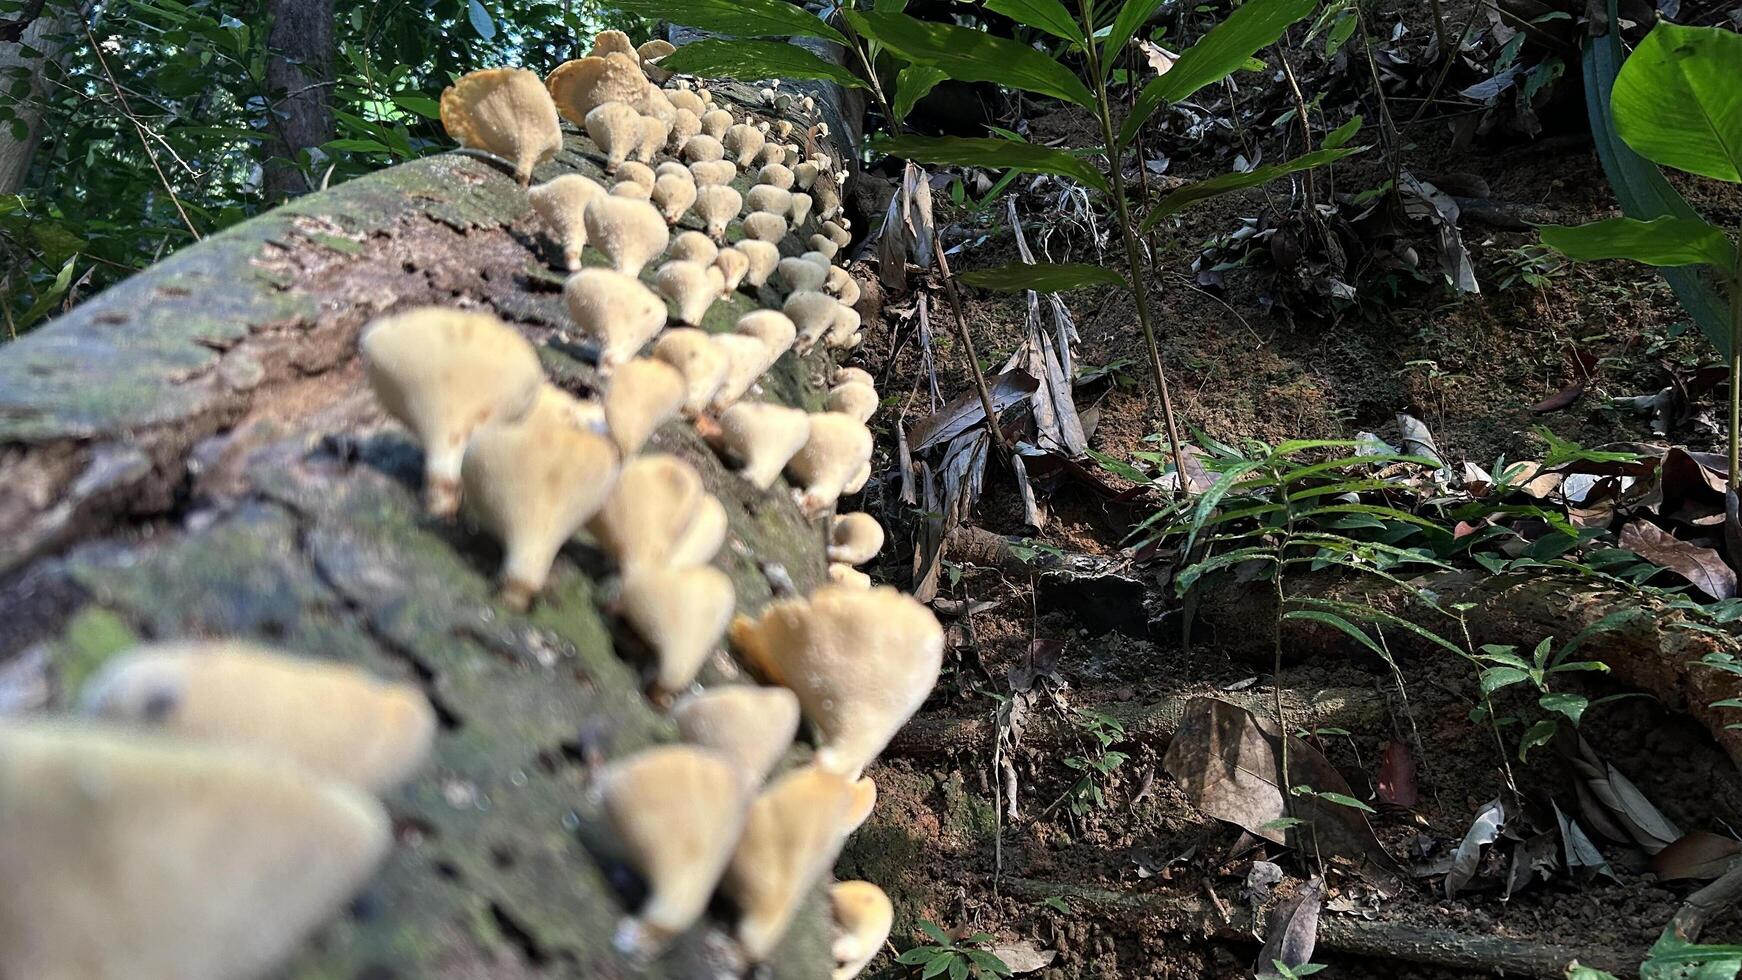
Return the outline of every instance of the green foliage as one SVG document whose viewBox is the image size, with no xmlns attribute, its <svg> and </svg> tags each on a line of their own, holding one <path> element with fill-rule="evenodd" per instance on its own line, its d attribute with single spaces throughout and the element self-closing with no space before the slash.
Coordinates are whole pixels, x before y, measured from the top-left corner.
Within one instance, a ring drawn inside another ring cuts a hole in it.
<svg viewBox="0 0 1742 980">
<path fill-rule="evenodd" d="M 997 956 L 982 948 L 995 942 L 995 937 L 982 932 L 976 932 L 962 940 L 952 940 L 936 923 L 921 921 L 920 928 L 934 944 L 913 947 L 901 953 L 894 961 L 898 964 L 914 968 L 910 975 L 922 978 L 945 977 L 949 980 L 981 980 L 1012 975 L 1010 968 Z"/>
<path fill-rule="evenodd" d="M 770 41 L 705 39 L 686 44 L 662 60 L 661 67 L 667 70 L 706 77 L 754 80 L 776 77 L 786 79 L 811 79 L 831 81 L 849 88 L 865 88 L 865 84 L 857 75 L 818 56 L 805 48 L 786 43 Z"/>
<path fill-rule="evenodd" d="M 1103 785 L 1108 777 L 1129 758 L 1127 754 L 1111 748 L 1124 739 L 1127 732 L 1120 721 L 1104 713 L 1083 709 L 1075 709 L 1071 717 L 1072 722 L 1084 739 L 1084 751 L 1065 756 L 1062 761 L 1066 767 L 1081 774 L 1066 791 L 1065 798 L 1072 813 L 1080 817 L 1105 805 Z"/>
<path fill-rule="evenodd" d="M 609 0 L 608 6 L 654 20 L 665 20 L 685 26 L 729 36 L 747 38 L 801 36 L 817 37 L 843 44 L 848 41 L 841 33 L 801 7 L 784 0 Z"/>
<path fill-rule="evenodd" d="M 1742 87 L 1736 84 L 1742 69 L 1742 35 L 1718 27 L 1688 27 L 1661 20 L 1650 32 L 1619 71 L 1610 99 L 1618 134 L 1635 152 L 1657 164 L 1731 183 L 1742 182 Z"/>
<path fill-rule="evenodd" d="M 1045 292 L 1061 292 L 1093 284 L 1123 285 L 1126 281 L 1117 271 L 1101 266 L 1070 263 L 1014 263 L 994 268 L 963 273 L 958 276 L 961 281 L 980 288 L 1006 292 L 1033 290 Z"/>
<path fill-rule="evenodd" d="M 1084 159 L 1065 151 L 997 138 L 934 137 L 906 135 L 897 137 L 873 139 L 870 144 L 872 149 L 917 162 L 968 166 L 1003 167 L 1032 172 L 1057 174 L 1070 177 L 1099 190 L 1108 190 L 1106 178 Z"/>
<path fill-rule="evenodd" d="M 857 12 L 843 8 L 843 14 L 857 32 L 876 41 L 910 63 L 937 68 L 956 80 L 986 82 L 1058 98 L 1086 107 L 1094 106 L 1095 96 L 1068 67 L 1028 45 L 969 28 L 922 21 L 902 13 Z"/>
<path fill-rule="evenodd" d="M 1647 221 L 1622 217 L 1576 226 L 1546 226 L 1541 229 L 1541 239 L 1544 244 L 1578 261 L 1628 258 L 1653 266 L 1682 266 L 1704 264 L 1711 266 L 1722 275 L 1734 268 L 1736 250 L 1724 232 L 1702 220 L 1666 216 Z"/>
<path fill-rule="evenodd" d="M 1361 151 L 1364 147 L 1341 146 L 1320 149 L 1279 164 L 1261 166 L 1245 172 L 1232 172 L 1188 184 L 1170 193 L 1162 199 L 1141 226 L 1146 231 L 1158 224 L 1163 219 L 1179 212 L 1192 205 L 1234 190 L 1263 185 L 1282 176 L 1323 166 Z"/>
</svg>

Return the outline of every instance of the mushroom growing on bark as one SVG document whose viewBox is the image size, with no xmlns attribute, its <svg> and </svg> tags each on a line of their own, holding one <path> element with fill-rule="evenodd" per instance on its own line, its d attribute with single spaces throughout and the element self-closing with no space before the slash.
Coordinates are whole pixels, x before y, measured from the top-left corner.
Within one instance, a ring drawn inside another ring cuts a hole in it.
<svg viewBox="0 0 1742 980">
<path fill-rule="evenodd" d="M 604 195 L 596 198 L 585 207 L 584 216 L 589 242 L 609 259 L 615 271 L 634 278 L 649 261 L 663 252 L 669 241 L 669 230 L 660 212 L 647 200 Z"/>
<path fill-rule="evenodd" d="M 679 413 L 686 391 L 684 375 L 675 367 L 655 358 L 634 358 L 619 367 L 608 380 L 602 400 L 607 427 L 622 457 L 627 458 L 637 453 L 656 430 Z"/>
<path fill-rule="evenodd" d="M 835 883 L 829 892 L 834 921 L 839 931 L 832 945 L 832 952 L 837 965 L 830 980 L 851 980 L 860 975 L 881 949 L 892 928 L 894 915 L 892 903 L 882 889 L 869 882 L 855 880 Z"/>
<path fill-rule="evenodd" d="M 786 688 L 735 684 L 711 688 L 677 702 L 670 711 L 681 738 L 688 743 L 716 750 L 732 759 L 744 773 L 748 787 L 758 787 L 795 740 L 800 720 L 800 710 L 796 697 Z"/>
<path fill-rule="evenodd" d="M 746 257 L 749 263 L 744 280 L 755 287 L 762 287 L 774 272 L 781 257 L 778 246 L 774 243 L 752 239 L 745 239 L 733 246 Z"/>
<path fill-rule="evenodd" d="M 633 276 L 605 269 L 587 268 L 571 276 L 564 287 L 564 296 L 571 318 L 582 333 L 594 339 L 600 346 L 600 371 L 607 374 L 634 355 L 665 326 L 668 310 L 663 299 Z"/>
<path fill-rule="evenodd" d="M 425 450 L 425 506 L 432 516 L 452 516 L 459 504 L 461 461 L 467 439 L 480 424 L 519 417 L 533 405 L 544 375 L 533 347 L 516 331 L 492 315 L 437 307 L 424 307 L 374 320 L 363 330 L 359 344 L 370 385 L 387 412 L 407 427 Z"/>
<path fill-rule="evenodd" d="M 693 210 L 704 223 L 706 234 L 716 242 L 723 241 L 728 224 L 738 215 L 743 200 L 736 189 L 725 185 L 712 184 L 698 187 L 697 198 Z"/>
<path fill-rule="evenodd" d="M 578 174 L 566 174 L 530 188 L 527 194 L 531 204 L 563 249 L 565 267 L 572 272 L 581 268 L 582 252 L 587 240 L 584 213 L 586 205 L 605 192 L 605 188 L 589 178 Z"/>
<path fill-rule="evenodd" d="M 711 402 L 715 412 L 722 411 L 736 402 L 753 386 L 763 373 L 769 360 L 769 350 L 763 342 L 755 337 L 738 334 L 715 334 L 711 339 L 728 356 L 727 376 Z"/>
<path fill-rule="evenodd" d="M 545 79 L 545 87 L 557 110 L 572 123 L 585 128 L 587 115 L 596 107 L 607 102 L 622 102 L 640 111 L 646 106 L 649 86 L 639 67 L 638 59 L 622 53 L 615 53 L 603 57 L 591 56 L 566 62 L 552 71 Z"/>
<path fill-rule="evenodd" d="M 845 839 L 842 827 L 854 806 L 854 792 L 847 778 L 809 764 L 778 777 L 751 803 L 741 836 L 727 866 L 720 885 L 741 911 L 736 934 L 750 962 L 765 962 L 783 938 L 800 903 L 834 861 Z"/>
<path fill-rule="evenodd" d="M 731 620 L 735 604 L 734 588 L 726 573 L 708 564 L 679 568 L 659 568 L 640 571 L 624 580 L 617 606 L 624 619 L 654 651 L 656 663 L 653 685 L 656 691 L 672 695 L 688 687 L 707 658 L 713 653 Z"/>
<path fill-rule="evenodd" d="M 762 132 L 753 126 L 741 123 L 728 127 L 722 136 L 722 144 L 732 156 L 740 169 L 751 165 L 763 148 L 766 138 Z M 704 118 L 704 126 L 708 122 Z"/>
<path fill-rule="evenodd" d="M 713 263 L 714 267 L 719 270 L 721 278 L 721 298 L 727 298 L 737 289 L 750 267 L 750 262 L 743 252 L 734 247 L 719 250 Z"/>
<path fill-rule="evenodd" d="M 496 68 L 466 73 L 443 91 L 440 102 L 440 118 L 447 133 L 466 147 L 482 150 L 511 163 L 522 187 L 529 185 L 534 166 L 554 156 L 561 149 L 562 137 L 555 104 L 535 73 L 519 68 Z"/>
<path fill-rule="evenodd" d="M 852 416 L 862 422 L 867 422 L 879 407 L 880 401 L 878 394 L 872 386 L 857 382 L 849 382 L 835 387 L 828 392 L 825 406 L 829 411 L 838 412 Z"/>
<path fill-rule="evenodd" d="M 639 145 L 642 137 L 641 116 L 635 109 L 623 102 L 611 101 L 596 106 L 586 114 L 584 122 L 587 134 L 606 155 L 605 170 L 613 174 L 618 168 Z"/>
<path fill-rule="evenodd" d="M 687 463 L 672 455 L 646 454 L 625 462 L 613 492 L 587 525 L 604 550 L 613 557 L 625 580 L 642 571 L 673 566 L 673 559 L 701 509 L 701 502 L 706 495 L 700 475 Z"/>
<path fill-rule="evenodd" d="M 787 224 L 785 216 L 766 211 L 752 211 L 743 218 L 743 229 L 745 237 L 776 243 L 786 236 Z"/>
<path fill-rule="evenodd" d="M 869 575 L 854 568 L 850 565 L 837 562 L 833 562 L 828 565 L 827 574 L 831 583 L 851 588 L 868 589 L 873 587 L 873 583 Z"/>
<path fill-rule="evenodd" d="M 739 402 L 726 409 L 720 416 L 720 432 L 716 439 L 718 448 L 740 463 L 739 474 L 762 491 L 771 487 L 787 463 L 804 445 L 809 438 L 810 417 L 800 409 L 764 402 Z"/>
<path fill-rule="evenodd" d="M 784 353 L 793 346 L 797 333 L 797 328 L 785 314 L 775 310 L 756 310 L 739 318 L 734 327 L 734 332 L 758 338 L 766 346 L 766 355 L 763 366 L 763 372 L 773 366 Z"/>
<path fill-rule="evenodd" d="M 803 257 L 791 257 L 781 259 L 778 266 L 780 277 L 786 284 L 790 292 L 813 291 L 820 291 L 826 282 L 827 268 Z"/>
<path fill-rule="evenodd" d="M 719 246 L 703 233 L 692 230 L 687 230 L 678 234 L 672 241 L 667 253 L 669 259 L 692 261 L 704 264 L 711 264 L 719 251 Z"/>
<path fill-rule="evenodd" d="M 650 197 L 651 202 L 657 207 L 668 225 L 676 225 L 693 205 L 697 198 L 697 188 L 692 176 L 686 172 L 681 177 L 670 173 L 661 175 L 656 178 Z"/>
<path fill-rule="evenodd" d="M 860 511 L 834 517 L 831 523 L 827 555 L 829 561 L 846 563 L 850 565 L 862 565 L 874 558 L 885 542 L 885 533 L 879 522 L 869 514 Z"/>
<path fill-rule="evenodd" d="M 801 353 L 807 352 L 835 325 L 839 304 L 832 296 L 817 290 L 806 290 L 790 293 L 783 304 L 783 312 L 797 326 L 798 334 L 796 345 Z"/>
<path fill-rule="evenodd" d="M 721 296 L 724 274 L 712 265 L 688 260 L 672 260 L 660 266 L 655 277 L 656 288 L 676 307 L 678 321 L 693 326 L 701 324 L 709 308 Z"/>
<path fill-rule="evenodd" d="M 736 175 L 734 166 L 729 161 L 719 160 L 699 160 L 689 164 L 689 169 L 699 189 L 709 186 L 729 185 Z M 741 207 L 741 197 L 738 206 Z"/>
<path fill-rule="evenodd" d="M 787 469 L 799 487 L 797 492 L 801 508 L 814 517 L 833 505 L 868 462 L 872 451 L 872 437 L 865 425 L 851 416 L 836 412 L 812 413 L 810 437 L 805 446 L 789 463 Z"/>
<path fill-rule="evenodd" d="M 654 344 L 653 356 L 677 369 L 684 376 L 683 412 L 693 418 L 707 409 L 710 400 L 724 380 L 728 365 L 724 352 L 713 344 L 707 332 L 693 328 L 674 328 L 663 333 Z"/>
</svg>

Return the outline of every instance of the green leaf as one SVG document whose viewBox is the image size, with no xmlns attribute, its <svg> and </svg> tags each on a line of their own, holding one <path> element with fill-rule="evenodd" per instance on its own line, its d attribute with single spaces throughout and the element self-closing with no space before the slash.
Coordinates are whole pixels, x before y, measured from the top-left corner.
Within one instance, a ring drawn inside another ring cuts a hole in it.
<svg viewBox="0 0 1742 980">
<path fill-rule="evenodd" d="M 1318 167 L 1362 151 L 1367 147 L 1341 147 L 1314 151 L 1283 163 L 1259 167 L 1245 173 L 1229 173 L 1181 187 L 1163 198 L 1156 208 L 1143 222 L 1142 229 L 1146 232 L 1163 218 L 1176 213 L 1198 202 L 1235 190 L 1261 185 L 1285 175 Z"/>
<path fill-rule="evenodd" d="M 1000 958 L 989 952 L 981 950 L 968 950 L 967 955 L 973 964 L 986 971 L 999 976 L 1007 976 L 1011 975 L 1010 967 Z"/>
<path fill-rule="evenodd" d="M 951 946 L 952 942 L 948 935 L 935 923 L 928 921 L 921 921 L 919 927 L 931 940 L 941 946 Z"/>
<path fill-rule="evenodd" d="M 895 962 L 904 965 L 919 965 L 947 955 L 947 953 L 934 947 L 922 946 L 908 949 L 897 956 Z"/>
<path fill-rule="evenodd" d="M 1090 109 L 1095 105 L 1094 96 L 1077 76 L 1062 64 L 1034 48 L 976 30 L 946 24 L 923 22 L 904 14 L 858 12 L 843 8 L 842 13 L 858 32 L 877 41 L 909 62 L 937 67 L 957 80 L 988 82 L 1060 98 Z"/>
<path fill-rule="evenodd" d="M 427 119 L 439 120 L 440 116 L 439 104 L 433 99 L 426 96 L 414 94 L 402 94 L 393 96 L 393 101 L 401 108 Z"/>
<path fill-rule="evenodd" d="M 1711 265 L 1726 277 L 1731 276 L 1735 261 L 1735 248 L 1723 231 L 1702 220 L 1666 216 L 1647 221 L 1623 217 L 1574 226 L 1545 226 L 1540 229 L 1542 243 L 1576 260 L 1583 261 L 1624 258 L 1655 266 Z"/>
<path fill-rule="evenodd" d="M 1339 805 L 1372 814 L 1376 812 L 1372 807 L 1353 797 L 1338 792 L 1315 792 L 1311 795 Z"/>
<path fill-rule="evenodd" d="M 1004 292 L 1014 292 L 1031 289 L 1041 292 L 1061 292 L 1095 284 L 1122 285 L 1126 282 L 1118 272 L 1101 266 L 1072 263 L 1049 263 L 1031 264 L 1018 262 L 989 269 L 961 273 L 956 277 L 961 281 L 980 288 Z"/>
<path fill-rule="evenodd" d="M 1081 28 L 1059 0 L 985 0 L 984 7 L 1026 25 L 1071 42 L 1080 48 L 1087 42 Z"/>
<path fill-rule="evenodd" d="M 824 60 L 804 47 L 782 42 L 753 40 L 704 39 L 686 44 L 660 61 L 663 70 L 708 77 L 720 77 L 751 81 L 772 78 L 829 80 L 850 88 L 866 87 L 857 75 L 840 66 Z"/>
<path fill-rule="evenodd" d="M 782 0 L 607 0 L 605 6 L 655 20 L 662 20 L 719 34 L 740 38 L 803 36 L 824 38 L 844 45 L 848 42 L 844 35 L 799 5 Z"/>
<path fill-rule="evenodd" d="M 323 149 L 330 152 L 372 153 L 383 153 L 390 152 L 387 146 L 377 141 L 364 139 L 336 139 L 322 145 Z"/>
<path fill-rule="evenodd" d="M 1135 33 L 1163 4 L 1166 0 L 1125 0 L 1106 37 L 1102 44 L 1103 74 L 1109 74 L 1118 61 L 1117 57 Z"/>
<path fill-rule="evenodd" d="M 1575 725 L 1579 724 L 1583 713 L 1589 705 L 1589 699 L 1581 695 L 1569 693 L 1548 693 L 1539 698 L 1539 706 L 1548 711 L 1560 713 L 1566 717 Z"/>
<path fill-rule="evenodd" d="M 77 256 L 75 255 L 66 260 L 53 282 L 38 295 L 31 305 L 16 321 L 15 329 L 22 330 L 46 316 L 58 301 L 64 296 L 71 286 Z"/>
<path fill-rule="evenodd" d="M 1558 730 L 1558 724 L 1552 719 L 1543 719 L 1533 723 L 1520 739 L 1518 757 L 1521 762 L 1525 761 L 1529 749 L 1545 744 L 1553 739 Z"/>
<path fill-rule="evenodd" d="M 479 0 L 468 0 L 468 18 L 472 27 L 481 38 L 486 41 L 493 40 L 497 32 L 495 24 L 488 11 Z"/>
<path fill-rule="evenodd" d="M 1333 627 L 1359 642 L 1388 664 L 1392 659 L 1366 632 L 1336 613 L 1314 609 L 1298 609 L 1290 611 L 1283 615 L 1283 620 L 1301 620 L 1317 622 Z"/>
<path fill-rule="evenodd" d="M 870 142 L 873 149 L 919 163 L 961 165 L 1017 169 L 1066 176 L 1102 191 L 1109 190 L 1105 176 L 1079 157 L 1063 151 L 1029 144 L 990 138 L 901 136 L 894 138 L 880 138 Z"/>
<path fill-rule="evenodd" d="M 1341 126 L 1326 135 L 1321 145 L 1322 149 L 1333 149 L 1341 147 L 1348 143 L 1360 129 L 1363 124 L 1362 116 L 1356 115 Z"/>
<path fill-rule="evenodd" d="M 1480 685 L 1484 695 L 1490 695 L 1497 690 L 1516 683 L 1529 680 L 1529 672 L 1511 667 L 1491 667 L 1483 670 L 1480 675 Z"/>
<path fill-rule="evenodd" d="M 1742 84 L 1742 36 L 1723 28 L 1683 26 L 1660 20 L 1621 67 L 1610 99 L 1617 133 L 1636 153 L 1658 164 L 1733 183 L 1742 182 Z"/>
<path fill-rule="evenodd" d="M 904 119 L 918 101 L 922 99 L 940 82 L 948 78 L 947 73 L 936 67 L 924 65 L 908 65 L 898 73 L 895 84 L 895 96 L 891 110 L 898 121 Z"/>
<path fill-rule="evenodd" d="M 953 955 L 945 954 L 937 957 L 928 962 L 921 974 L 921 980 L 938 976 L 953 968 L 958 959 Z"/>
<path fill-rule="evenodd" d="M 1121 146 L 1128 144 L 1151 114 L 1163 103 L 1178 103 L 1206 85 L 1222 79 L 1243 66 L 1254 53 L 1276 41 L 1290 25 L 1310 15 L 1317 5 L 1317 0 L 1249 0 L 1182 54 L 1170 70 L 1145 86 L 1122 127 L 1118 141 Z"/>
</svg>

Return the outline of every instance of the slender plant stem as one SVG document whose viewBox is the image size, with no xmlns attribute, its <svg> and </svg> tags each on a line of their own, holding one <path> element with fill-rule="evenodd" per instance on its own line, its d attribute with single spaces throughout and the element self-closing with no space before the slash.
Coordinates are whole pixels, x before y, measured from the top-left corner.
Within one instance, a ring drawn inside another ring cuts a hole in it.
<svg viewBox="0 0 1742 980">
<path fill-rule="evenodd" d="M 1730 312 L 1730 341 L 1729 364 L 1730 379 L 1729 398 L 1729 441 L 1728 448 L 1729 488 L 1735 494 L 1742 486 L 1742 472 L 1739 468 L 1739 452 L 1742 448 L 1742 387 L 1742 347 L 1742 240 L 1738 242 L 1739 254 L 1732 280 L 1729 284 Z"/>
<path fill-rule="evenodd" d="M 1278 53 L 1285 77 L 1294 99 L 1303 140 L 1302 153 L 1310 152 L 1312 148 L 1312 134 L 1307 105 L 1286 50 L 1286 34 L 1284 43 L 1278 46 Z M 1309 221 L 1316 222 L 1319 216 L 1316 209 L 1317 199 L 1314 176 L 1310 169 L 1303 175 L 1306 209 Z"/>
<path fill-rule="evenodd" d="M 1103 136 L 1114 201 L 1126 252 L 1128 281 L 1147 348 L 1178 479 L 1179 495 L 1189 496 L 1191 489 L 1182 442 L 1179 436 L 1169 388 L 1151 316 L 1146 268 L 1134 228 L 1117 143 L 1117 134 L 1112 122 L 1109 97 L 1098 50 L 1092 41 L 1086 47 L 1089 71 L 1095 85 L 1096 109 Z M 1080 0 L 1085 25 L 1091 22 L 1087 9 L 1087 0 Z"/>
<path fill-rule="evenodd" d="M 999 460 L 1009 463 L 1010 452 L 997 422 L 997 412 L 975 350 L 970 332 L 965 321 L 959 296 L 945 253 L 934 224 L 932 231 L 932 248 L 951 304 L 957 337 L 962 346 L 984 411 L 987 430 Z"/>
</svg>

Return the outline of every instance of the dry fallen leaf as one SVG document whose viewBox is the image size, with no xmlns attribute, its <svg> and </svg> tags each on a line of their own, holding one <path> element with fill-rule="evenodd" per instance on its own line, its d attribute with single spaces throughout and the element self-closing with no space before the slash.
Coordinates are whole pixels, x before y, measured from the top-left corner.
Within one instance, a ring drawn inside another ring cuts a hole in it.
<svg viewBox="0 0 1742 980">
<path fill-rule="evenodd" d="M 1636 520 L 1623 527 L 1619 537 L 1619 545 L 1646 560 L 1677 574 L 1714 599 L 1727 599 L 1737 596 L 1737 579 L 1735 573 L 1716 551 L 1682 541 L 1646 520 Z"/>
</svg>

